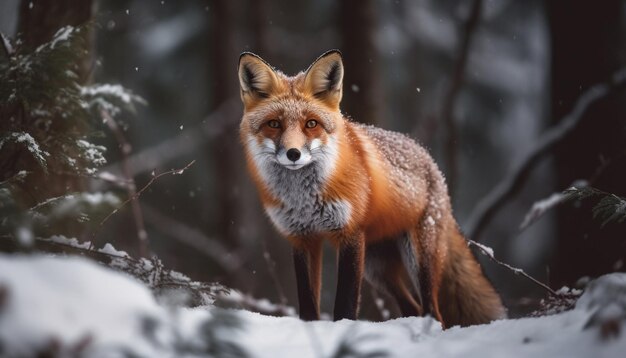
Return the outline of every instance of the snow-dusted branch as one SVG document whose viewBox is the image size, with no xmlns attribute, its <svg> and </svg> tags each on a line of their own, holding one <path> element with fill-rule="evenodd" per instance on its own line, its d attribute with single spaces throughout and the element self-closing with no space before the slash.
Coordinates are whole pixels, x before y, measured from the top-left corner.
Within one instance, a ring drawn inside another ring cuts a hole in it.
<svg viewBox="0 0 626 358">
<path fill-rule="evenodd" d="M 536 144 L 530 151 L 510 172 L 507 176 L 478 203 L 467 221 L 465 228 L 467 235 L 475 240 L 479 240 L 481 233 L 492 218 L 504 204 L 508 200 L 521 189 L 525 181 L 536 164 L 558 144 L 573 132 L 590 106 L 611 93 L 626 87 L 626 67 L 614 73 L 608 82 L 597 84 L 591 87 L 579 97 L 571 112 L 561 119 L 558 124 L 546 131 L 539 139 Z"/>
<path fill-rule="evenodd" d="M 559 296 L 559 293 L 555 291 L 545 284 L 538 280 L 534 278 L 521 269 L 514 267 L 495 258 L 494 254 L 493 249 L 468 238 L 467 240 L 469 245 L 476 247 L 479 250 L 491 260 L 497 264 L 510 270 L 517 275 L 521 275 L 549 292 L 552 296 Z"/>
<path fill-rule="evenodd" d="M 163 176 L 168 175 L 178 175 L 182 174 L 194 164 L 196 160 L 193 160 L 184 167 L 180 169 L 174 169 L 154 175 L 151 180 L 132 196 L 126 200 L 118 207 L 110 213 L 99 223 L 98 228 L 91 236 L 95 238 L 103 226 L 108 220 L 112 216 L 115 214 L 123 207 L 131 201 L 137 200 L 146 189 L 155 181 Z"/>
</svg>

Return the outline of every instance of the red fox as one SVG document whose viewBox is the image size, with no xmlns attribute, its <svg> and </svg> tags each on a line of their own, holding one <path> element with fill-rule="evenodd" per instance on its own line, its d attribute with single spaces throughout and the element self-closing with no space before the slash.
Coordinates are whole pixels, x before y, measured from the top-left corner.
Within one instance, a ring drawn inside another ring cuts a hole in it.
<svg viewBox="0 0 626 358">
<path fill-rule="evenodd" d="M 249 171 L 256 185 L 266 213 L 277 230 L 292 244 L 301 320 L 319 320 L 322 242 L 327 239 L 338 250 L 338 275 L 334 314 L 334 320 L 357 318 L 362 278 L 395 298 L 403 316 L 431 314 L 445 327 L 486 323 L 506 316 L 500 297 L 484 275 L 453 218 L 450 201 L 442 174 L 426 150 L 405 135 L 353 122 L 345 118 L 340 110 L 344 69 L 340 51 L 332 50 L 323 54 L 305 71 L 290 78 L 254 54 L 246 52 L 241 55 L 238 68 L 241 96 L 244 106 L 240 129 Z"/>
</svg>

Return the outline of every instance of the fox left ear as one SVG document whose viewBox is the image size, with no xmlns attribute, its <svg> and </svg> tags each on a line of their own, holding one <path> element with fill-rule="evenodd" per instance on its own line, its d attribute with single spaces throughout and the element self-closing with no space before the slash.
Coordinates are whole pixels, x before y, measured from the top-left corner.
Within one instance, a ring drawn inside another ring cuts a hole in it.
<svg viewBox="0 0 626 358">
<path fill-rule="evenodd" d="M 242 100 L 245 106 L 252 105 L 268 97 L 275 92 L 279 90 L 280 82 L 275 72 L 271 66 L 257 55 L 245 51 L 240 57 L 238 71 Z"/>
<path fill-rule="evenodd" d="M 338 107 L 342 97 L 342 89 L 344 72 L 342 58 L 340 51 L 336 50 L 330 50 L 322 55 L 307 69 L 305 79 L 304 85 L 307 91 L 319 99 L 323 101 L 332 107 Z"/>
</svg>

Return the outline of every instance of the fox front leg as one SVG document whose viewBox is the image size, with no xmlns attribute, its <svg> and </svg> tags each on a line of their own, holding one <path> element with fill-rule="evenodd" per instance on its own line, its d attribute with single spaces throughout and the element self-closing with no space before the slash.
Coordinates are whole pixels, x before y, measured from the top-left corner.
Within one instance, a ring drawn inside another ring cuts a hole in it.
<svg viewBox="0 0 626 358">
<path fill-rule="evenodd" d="M 334 314 L 334 320 L 348 319 L 355 320 L 357 317 L 360 295 L 361 284 L 363 276 L 364 266 L 365 244 L 362 236 L 358 240 L 340 245 L 338 251 L 338 270 L 337 287 Z"/>
<path fill-rule="evenodd" d="M 320 316 L 319 309 L 321 278 L 321 241 L 314 241 L 305 247 L 293 247 L 293 258 L 297 284 L 297 289 L 299 305 L 299 315 L 301 319 L 306 321 L 319 320 Z"/>
</svg>

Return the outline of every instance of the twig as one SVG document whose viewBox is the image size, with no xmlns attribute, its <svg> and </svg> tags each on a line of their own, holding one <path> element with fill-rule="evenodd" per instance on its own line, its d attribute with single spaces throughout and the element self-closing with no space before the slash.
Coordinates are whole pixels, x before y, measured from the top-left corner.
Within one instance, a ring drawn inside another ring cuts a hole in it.
<svg viewBox="0 0 626 358">
<path fill-rule="evenodd" d="M 506 268 L 517 274 L 521 275 L 525 277 L 537 285 L 548 291 L 551 295 L 555 296 L 559 296 L 559 293 L 558 293 L 545 284 L 529 275 L 524 271 L 522 269 L 516 268 L 495 258 L 492 250 L 477 242 L 470 239 L 466 239 L 469 244 L 477 248 L 485 255 L 491 260 L 497 264 Z"/>
<path fill-rule="evenodd" d="M 536 164 L 558 144 L 574 131 L 589 107 L 594 103 L 611 93 L 626 87 L 626 67 L 614 73 L 608 82 L 597 84 L 591 87 L 579 97 L 571 112 L 561 119 L 558 124 L 546 131 L 539 139 L 536 144 L 521 162 L 492 190 L 477 204 L 465 226 L 468 236 L 478 241 L 481 234 L 488 223 L 503 205 L 508 200 L 521 189 L 525 181 Z"/>
<path fill-rule="evenodd" d="M 129 166 L 128 158 L 132 148 L 117 124 L 117 123 L 108 112 L 107 110 L 101 109 L 100 113 L 105 122 L 114 135 L 121 149 L 122 157 L 121 165 L 123 174 L 128 183 L 126 186 L 129 197 L 134 197 L 136 193 L 136 187 L 134 179 Z M 132 212 L 139 241 L 139 255 L 142 257 L 148 257 L 148 236 L 145 228 L 143 216 L 140 205 L 136 200 L 132 200 L 131 203 Z"/>
<path fill-rule="evenodd" d="M 193 160 L 184 167 L 180 169 L 173 169 L 153 176 L 149 182 L 131 197 L 124 201 L 121 205 L 106 216 L 99 224 L 97 230 L 93 233 L 92 238 L 95 238 L 109 218 L 115 214 L 123 207 L 131 201 L 138 199 L 143 192 L 155 181 L 163 176 L 171 174 L 172 175 L 178 175 L 182 174 L 190 167 L 196 162 Z"/>
<path fill-rule="evenodd" d="M 441 117 L 447 132 L 445 153 L 447 168 L 447 179 L 450 192 L 452 196 L 456 186 L 456 182 L 458 166 L 458 139 L 457 127 L 454 118 L 454 110 L 457 99 L 464 81 L 464 76 L 467 65 L 469 54 L 470 44 L 480 19 L 482 4 L 482 0 L 474 0 L 471 7 L 469 16 L 461 31 L 461 39 L 458 57 L 455 64 L 448 90 L 443 99 Z"/>
</svg>

